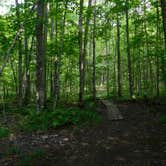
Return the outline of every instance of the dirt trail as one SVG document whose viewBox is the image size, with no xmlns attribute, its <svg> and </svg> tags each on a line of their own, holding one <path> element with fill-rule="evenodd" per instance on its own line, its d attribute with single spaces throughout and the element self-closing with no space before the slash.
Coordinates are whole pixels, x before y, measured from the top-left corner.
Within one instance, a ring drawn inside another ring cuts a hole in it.
<svg viewBox="0 0 166 166">
<path fill-rule="evenodd" d="M 115 105 L 112 101 L 106 100 L 101 100 L 101 101 L 105 107 L 105 108 L 107 111 L 107 119 L 110 120 L 122 120 L 123 118 L 122 114 L 121 113 L 116 105 L 116 103 Z"/>
</svg>

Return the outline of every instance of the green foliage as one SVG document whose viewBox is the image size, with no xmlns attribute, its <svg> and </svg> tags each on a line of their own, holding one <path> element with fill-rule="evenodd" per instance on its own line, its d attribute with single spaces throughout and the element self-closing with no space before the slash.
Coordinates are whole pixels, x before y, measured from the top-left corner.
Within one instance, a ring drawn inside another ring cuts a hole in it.
<svg viewBox="0 0 166 166">
<path fill-rule="evenodd" d="M 95 111 L 85 110 L 77 109 L 79 108 L 64 109 L 60 108 L 62 109 L 57 109 L 54 113 L 53 111 L 49 112 L 49 111 L 38 112 L 35 110 L 33 110 L 29 111 L 27 115 L 22 119 L 20 124 L 21 128 L 22 129 L 29 132 L 41 130 L 47 130 L 51 128 L 55 128 L 61 126 L 69 124 L 72 125 L 77 126 L 88 125 L 98 123 L 102 120 L 101 116 L 96 112 Z"/>
<path fill-rule="evenodd" d="M 20 155 L 21 153 L 21 148 L 18 146 L 15 145 L 11 146 L 8 150 L 7 155 Z"/>
<path fill-rule="evenodd" d="M 1 125 L 0 126 L 0 139 L 6 137 L 8 137 L 10 133 L 9 129 L 8 128 Z"/>
<path fill-rule="evenodd" d="M 160 117 L 160 122 L 165 123 L 166 123 L 166 115 L 164 115 Z"/>
<path fill-rule="evenodd" d="M 29 154 L 22 156 L 20 160 L 20 164 L 19 165 L 23 166 L 36 165 L 35 162 L 35 160 L 38 160 L 45 156 L 46 152 L 42 149 L 37 149 L 35 150 Z"/>
</svg>

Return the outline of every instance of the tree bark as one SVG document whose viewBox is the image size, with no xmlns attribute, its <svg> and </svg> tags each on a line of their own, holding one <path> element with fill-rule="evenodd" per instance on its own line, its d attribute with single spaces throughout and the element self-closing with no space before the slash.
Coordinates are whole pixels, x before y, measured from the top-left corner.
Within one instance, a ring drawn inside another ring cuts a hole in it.
<svg viewBox="0 0 166 166">
<path fill-rule="evenodd" d="M 41 110 L 45 107 L 46 103 L 45 95 L 46 91 L 46 83 L 45 85 L 46 79 L 46 70 L 45 63 L 46 57 L 44 49 L 44 43 L 45 45 L 44 36 L 44 1 L 42 0 L 38 0 L 37 5 L 37 22 L 36 29 L 37 47 L 37 52 L 36 63 L 37 61 L 36 76 L 37 80 L 36 81 L 36 87 L 37 93 L 36 91 L 37 103 L 37 109 L 40 110 Z"/>
<path fill-rule="evenodd" d="M 80 77 L 83 77 L 79 79 L 81 80 L 80 83 L 80 106 L 84 105 L 83 104 L 83 98 L 85 83 L 85 76 L 86 60 L 87 49 L 88 37 L 89 28 L 90 18 L 91 13 L 90 9 L 92 4 L 92 0 L 89 0 L 88 3 L 88 7 L 87 11 L 88 10 L 85 26 L 84 39 L 83 44 L 84 46 L 82 52 L 82 56 L 81 69 L 81 73 Z M 84 10 L 82 9 L 81 8 L 81 4 L 80 6 L 80 10 Z M 83 9 L 83 4 L 82 7 Z"/>
<path fill-rule="evenodd" d="M 107 38 L 105 42 L 106 42 L 106 85 L 107 89 L 106 87 L 107 91 L 107 97 L 109 97 L 110 93 L 109 95 L 110 91 L 110 86 L 109 88 L 110 84 L 109 86 L 110 82 L 110 60 L 109 57 L 110 59 L 108 44 Z"/>
<path fill-rule="evenodd" d="M 129 2 L 130 1 L 126 0 L 126 12 L 125 10 L 126 18 L 126 31 L 127 45 L 127 51 L 128 65 L 128 69 L 129 83 L 130 97 L 131 99 L 133 95 L 133 85 L 132 70 L 131 61 L 130 48 L 130 44 L 129 29 L 129 12 L 128 14 L 129 8 Z"/>
<path fill-rule="evenodd" d="M 162 13 L 163 23 L 164 34 L 165 40 L 165 50 L 166 48 L 166 0 L 160 0 L 161 4 Z"/>
<path fill-rule="evenodd" d="M 78 36 L 79 40 L 79 70 L 80 74 L 79 89 L 79 103 L 82 107 L 83 103 L 84 87 L 84 70 L 83 55 L 83 26 L 82 28 L 83 24 L 83 8 L 84 0 L 80 0 L 80 5 L 79 3 L 80 8 L 79 15 L 79 32 Z"/>
<path fill-rule="evenodd" d="M 159 50 L 159 37 L 160 33 L 159 32 L 160 18 L 159 5 L 159 1 L 157 0 L 156 13 L 156 20 L 157 24 L 156 29 L 156 96 L 159 97 L 160 93 L 160 80 L 159 82 L 160 78 L 160 64 L 158 52 Z"/>
<path fill-rule="evenodd" d="M 18 103 L 19 107 L 22 107 L 23 91 L 23 81 L 22 66 L 22 44 L 21 35 L 19 32 L 18 39 L 18 53 L 19 55 L 18 62 L 19 60 L 18 65 Z M 20 13 L 19 8 L 18 0 L 15 0 L 16 8 L 16 13 L 17 19 L 18 29 L 21 29 L 20 17 Z"/>
<path fill-rule="evenodd" d="M 165 54 L 166 56 L 166 0 L 160 0 L 161 4 L 162 13 L 163 23 L 164 34 L 165 42 L 165 51 L 162 57 L 161 58 L 162 72 L 164 84 L 164 85 L 166 91 L 166 71 L 165 67 L 166 61 Z"/>
<path fill-rule="evenodd" d="M 92 78 L 93 92 L 93 99 L 95 102 L 96 98 L 96 0 L 94 0 L 94 9 L 93 24 L 93 65 L 92 63 L 93 67 L 93 73 Z"/>
<path fill-rule="evenodd" d="M 68 4 L 68 0 L 66 0 L 65 3 L 65 9 L 63 17 L 62 26 L 61 41 L 61 45 L 59 58 L 58 63 L 56 75 L 56 79 L 55 90 L 54 102 L 53 106 L 53 110 L 55 110 L 57 106 L 59 100 L 61 87 L 60 86 L 61 73 L 62 61 L 63 51 L 64 43 L 65 31 L 66 17 Z"/>
<path fill-rule="evenodd" d="M 118 65 L 118 96 L 121 97 L 122 96 L 121 85 L 121 58 L 120 43 L 120 25 L 119 18 L 119 14 L 117 14 L 117 51 Z"/>
</svg>

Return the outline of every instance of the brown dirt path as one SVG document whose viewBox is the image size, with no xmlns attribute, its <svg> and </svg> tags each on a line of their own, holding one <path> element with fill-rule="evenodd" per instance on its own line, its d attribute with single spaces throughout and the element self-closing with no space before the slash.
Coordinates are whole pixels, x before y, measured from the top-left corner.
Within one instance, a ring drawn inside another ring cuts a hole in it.
<svg viewBox="0 0 166 166">
<path fill-rule="evenodd" d="M 122 114 L 121 113 L 116 105 L 116 103 L 115 105 L 112 101 L 106 100 L 101 100 L 101 101 L 105 107 L 105 108 L 107 111 L 107 119 L 110 120 L 122 120 L 123 118 Z"/>
</svg>

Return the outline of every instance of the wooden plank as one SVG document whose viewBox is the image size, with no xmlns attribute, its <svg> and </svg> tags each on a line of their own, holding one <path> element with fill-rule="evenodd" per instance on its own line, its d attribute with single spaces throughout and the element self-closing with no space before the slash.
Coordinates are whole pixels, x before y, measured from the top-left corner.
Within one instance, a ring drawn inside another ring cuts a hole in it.
<svg viewBox="0 0 166 166">
<path fill-rule="evenodd" d="M 101 100 L 102 104 L 103 103 L 107 110 L 107 116 L 108 120 L 122 120 L 123 118 L 123 117 L 120 112 L 116 105 L 111 102 L 107 100 Z"/>
</svg>

